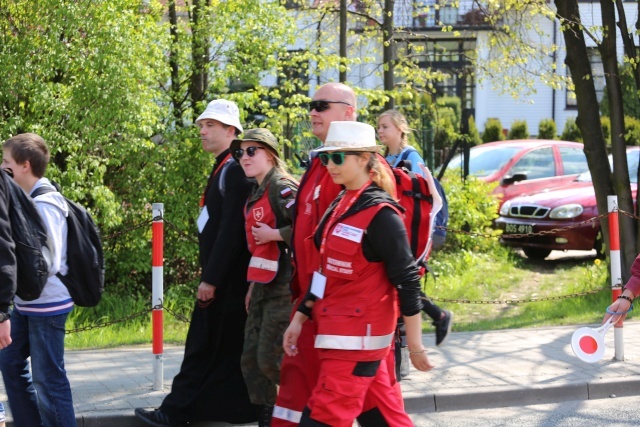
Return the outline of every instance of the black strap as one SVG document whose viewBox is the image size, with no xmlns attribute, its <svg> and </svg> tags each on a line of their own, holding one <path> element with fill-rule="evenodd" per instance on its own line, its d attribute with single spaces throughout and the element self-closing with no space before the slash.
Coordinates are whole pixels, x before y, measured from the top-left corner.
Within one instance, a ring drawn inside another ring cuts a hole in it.
<svg viewBox="0 0 640 427">
<path fill-rule="evenodd" d="M 48 186 L 42 186 L 37 189 L 31 194 L 31 197 L 34 198 L 47 193 L 55 192 L 58 191 Z"/>
<path fill-rule="evenodd" d="M 399 161 L 401 162 L 406 160 L 411 153 L 416 151 L 413 147 L 409 146 L 401 153 Z"/>
<path fill-rule="evenodd" d="M 412 176 L 411 179 L 414 196 L 413 201 L 414 199 L 414 209 L 411 227 L 411 249 L 414 256 L 418 256 L 417 252 L 419 228 L 421 219 L 421 207 L 420 198 L 415 196 L 416 195 L 422 195 L 419 180 L 416 176 Z"/>
</svg>

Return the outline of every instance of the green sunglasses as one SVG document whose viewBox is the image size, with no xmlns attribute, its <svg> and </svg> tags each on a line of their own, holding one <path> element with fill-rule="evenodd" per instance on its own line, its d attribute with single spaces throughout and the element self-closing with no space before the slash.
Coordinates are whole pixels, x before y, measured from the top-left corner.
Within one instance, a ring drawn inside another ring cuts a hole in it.
<svg viewBox="0 0 640 427">
<path fill-rule="evenodd" d="M 360 153 L 345 151 L 347 152 L 335 152 L 329 153 L 323 152 L 318 154 L 319 159 L 324 166 L 327 166 L 330 159 L 336 166 L 340 166 L 344 163 L 345 155 L 359 155 Z"/>
</svg>

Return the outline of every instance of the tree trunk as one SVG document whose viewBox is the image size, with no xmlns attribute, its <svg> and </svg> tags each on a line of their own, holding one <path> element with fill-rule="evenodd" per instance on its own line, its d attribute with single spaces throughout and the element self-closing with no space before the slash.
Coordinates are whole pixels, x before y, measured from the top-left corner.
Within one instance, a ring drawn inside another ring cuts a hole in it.
<svg viewBox="0 0 640 427">
<path fill-rule="evenodd" d="M 178 57 L 179 46 L 177 26 L 178 24 L 175 0 L 169 0 L 168 5 L 168 13 L 169 17 L 171 41 L 169 63 L 171 71 L 171 80 L 170 97 L 172 104 L 172 109 L 176 124 L 179 125 L 182 123 L 182 115 L 184 110 L 183 103 L 184 96 L 181 93 L 180 86 L 180 79 Z"/>
<path fill-rule="evenodd" d="M 393 16 L 395 0 L 385 0 L 384 5 L 384 13 L 382 26 L 383 44 L 383 79 L 384 89 L 386 93 L 390 93 L 395 89 L 394 74 L 394 67 L 393 46 L 391 42 L 394 32 L 394 16 Z M 393 109 L 395 104 L 395 99 L 391 96 L 385 106 L 386 109 Z"/>
<path fill-rule="evenodd" d="M 601 5 L 603 32 L 603 39 L 600 50 L 605 76 L 610 105 L 611 137 L 611 148 L 613 159 L 613 173 L 612 177 L 614 190 L 618 198 L 618 207 L 627 212 L 633 212 L 633 203 L 631 195 L 626 152 L 623 103 L 621 86 L 616 51 L 616 29 L 615 4 L 609 0 L 600 0 Z M 629 270 L 636 256 L 635 237 L 636 233 L 634 220 L 630 217 L 625 215 L 620 215 L 619 219 L 621 251 L 621 265 L 624 282 L 629 279 Z"/>
<path fill-rule="evenodd" d="M 340 0 L 340 29 L 339 34 L 340 56 L 341 59 L 339 69 L 339 81 L 342 83 L 346 83 L 347 79 L 347 11 L 347 0 Z"/>
<path fill-rule="evenodd" d="M 583 32 L 581 28 L 581 21 L 578 6 L 578 0 L 554 0 L 557 8 L 557 16 L 562 22 L 562 30 L 565 41 L 567 54 L 565 62 L 570 71 L 571 76 L 575 89 L 578 112 L 576 123 L 580 130 L 584 140 L 584 149 L 591 174 L 597 202 L 598 212 L 607 213 L 607 195 L 613 194 L 613 189 L 609 178 L 610 172 L 604 138 L 601 125 L 597 98 Z M 609 242 L 609 230 L 607 218 L 600 221 L 604 241 Z"/>
<path fill-rule="evenodd" d="M 193 0 L 191 29 L 192 27 L 192 64 L 190 90 L 191 106 L 194 112 L 199 112 L 198 103 L 204 100 L 208 82 L 209 52 L 209 41 L 206 35 L 206 31 L 203 30 L 201 21 L 204 16 L 208 2 L 207 0 Z"/>
<path fill-rule="evenodd" d="M 623 44 L 625 53 L 627 57 L 635 59 L 635 65 L 630 68 L 632 68 L 636 91 L 636 92 L 640 91 L 640 67 L 638 63 L 639 56 L 638 56 L 635 42 L 632 34 L 629 34 L 625 11 L 621 0 L 616 0 L 616 6 L 619 18 L 618 26 L 620 30 L 621 37 Z M 635 221 L 633 221 L 634 226 L 636 226 L 635 241 L 635 246 L 637 252 L 640 248 L 640 227 L 637 227 Z M 636 208 L 635 212 L 640 212 L 640 198 L 636 198 Z M 637 20 L 635 25 L 636 31 L 640 31 L 640 19 Z M 640 0 L 638 0 L 638 12 L 640 12 Z M 637 179 L 640 178 L 640 169 L 639 168 Z"/>
</svg>

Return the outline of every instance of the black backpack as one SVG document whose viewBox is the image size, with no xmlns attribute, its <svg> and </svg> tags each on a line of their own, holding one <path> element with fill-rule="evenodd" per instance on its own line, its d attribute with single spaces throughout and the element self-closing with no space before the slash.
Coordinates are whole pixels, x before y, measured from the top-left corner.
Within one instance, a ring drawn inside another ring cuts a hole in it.
<svg viewBox="0 0 640 427">
<path fill-rule="evenodd" d="M 32 301 L 39 297 L 47 281 L 52 261 L 52 246 L 49 240 L 46 227 L 33 201 L 6 171 L 2 170 L 3 179 L 5 180 L 9 197 L 9 218 L 11 223 L 12 237 L 15 243 L 15 252 L 17 264 L 17 284 L 16 295 L 25 301 Z"/>
<path fill-rule="evenodd" d="M 67 257 L 68 271 L 66 275 L 56 274 L 68 289 L 75 305 L 85 307 L 92 307 L 98 304 L 104 290 L 104 259 L 99 230 L 92 218 L 85 208 L 65 197 L 69 210 L 69 214 L 67 218 L 68 233 L 67 242 Z M 33 198 L 43 194 L 56 191 L 49 187 L 41 187 L 32 193 Z"/>
</svg>

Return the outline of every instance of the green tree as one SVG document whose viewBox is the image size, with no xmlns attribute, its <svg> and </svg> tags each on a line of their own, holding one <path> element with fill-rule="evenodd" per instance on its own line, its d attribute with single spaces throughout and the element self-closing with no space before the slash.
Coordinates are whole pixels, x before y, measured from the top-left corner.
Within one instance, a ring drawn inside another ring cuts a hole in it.
<svg viewBox="0 0 640 427">
<path fill-rule="evenodd" d="M 116 176 L 130 188 L 139 186 L 140 171 L 128 166 L 154 147 L 149 138 L 161 128 L 163 115 L 157 83 L 166 79 L 162 47 L 165 34 L 158 24 L 162 12 L 154 2 L 144 8 L 139 0 L 115 0 L 107 2 L 42 0 L 36 4 L 27 0 L 0 0 L 0 135 L 3 140 L 14 134 L 25 132 L 38 132 L 48 141 L 52 155 L 47 175 L 61 184 L 65 194 L 87 206 L 106 236 L 121 224 L 131 207 L 119 193 L 120 188 L 112 178 Z M 109 280 L 120 280 L 113 275 L 116 253 L 106 250 Z M 118 247 L 116 242 L 104 242 L 108 246 Z M 146 210 L 136 206 L 137 212 Z"/>
</svg>

